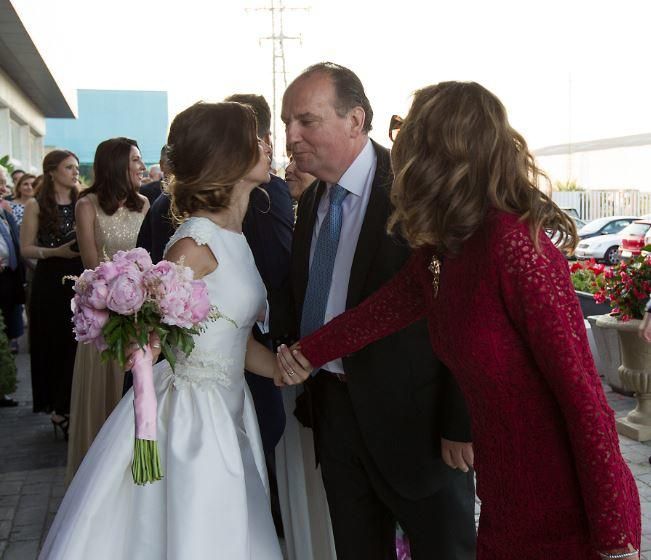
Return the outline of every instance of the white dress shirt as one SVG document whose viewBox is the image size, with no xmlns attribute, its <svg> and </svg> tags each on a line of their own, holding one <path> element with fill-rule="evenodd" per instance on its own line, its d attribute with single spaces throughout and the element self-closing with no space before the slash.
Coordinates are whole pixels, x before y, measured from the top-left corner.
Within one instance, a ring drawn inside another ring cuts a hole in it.
<svg viewBox="0 0 651 560">
<path fill-rule="evenodd" d="M 331 285 L 325 312 L 325 324 L 346 310 L 346 304 L 350 274 L 359 236 L 365 215 L 377 166 L 377 156 L 370 139 L 355 160 L 342 176 L 338 184 L 349 192 L 342 203 L 342 226 L 334 266 Z M 320 200 L 313 233 L 310 256 L 311 265 L 318 234 L 329 209 L 331 183 L 326 183 L 327 188 Z M 342 360 L 338 359 L 324 365 L 323 368 L 334 373 L 344 373 Z"/>
</svg>

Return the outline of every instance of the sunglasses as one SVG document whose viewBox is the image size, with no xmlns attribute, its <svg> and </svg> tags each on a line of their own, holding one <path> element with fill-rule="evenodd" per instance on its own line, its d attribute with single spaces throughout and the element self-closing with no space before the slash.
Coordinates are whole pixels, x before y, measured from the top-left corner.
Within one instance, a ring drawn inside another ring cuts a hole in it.
<svg viewBox="0 0 651 560">
<path fill-rule="evenodd" d="M 397 136 L 404 121 L 402 117 L 394 114 L 391 118 L 389 126 L 389 132 L 388 132 L 390 140 L 393 142 Z"/>
</svg>

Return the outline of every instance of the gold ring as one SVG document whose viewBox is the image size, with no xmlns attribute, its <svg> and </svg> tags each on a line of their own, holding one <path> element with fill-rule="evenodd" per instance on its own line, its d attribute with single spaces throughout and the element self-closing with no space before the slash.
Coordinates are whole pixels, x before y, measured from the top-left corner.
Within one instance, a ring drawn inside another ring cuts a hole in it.
<svg viewBox="0 0 651 560">
<path fill-rule="evenodd" d="M 153 345 L 152 343 L 152 348 L 159 349 L 161 348 L 161 345 L 158 343 L 154 343 Z"/>
</svg>

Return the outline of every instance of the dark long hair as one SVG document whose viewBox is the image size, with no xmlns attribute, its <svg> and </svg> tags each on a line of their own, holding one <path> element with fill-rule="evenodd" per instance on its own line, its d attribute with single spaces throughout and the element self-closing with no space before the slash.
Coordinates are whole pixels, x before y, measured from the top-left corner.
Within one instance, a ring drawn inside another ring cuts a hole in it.
<svg viewBox="0 0 651 560">
<path fill-rule="evenodd" d="M 43 163 L 43 179 L 41 184 L 35 197 L 39 207 L 39 235 L 53 234 L 57 234 L 59 226 L 59 217 L 54 187 L 54 182 L 50 174 L 57 169 L 60 163 L 69 157 L 73 157 L 79 162 L 78 158 L 73 152 L 66 150 L 54 150 L 45 156 Z M 73 205 L 76 204 L 79 192 L 76 186 L 71 191 L 71 201 Z"/>
<path fill-rule="evenodd" d="M 144 206 L 144 202 L 138 193 L 138 188 L 131 183 L 129 172 L 131 147 L 139 148 L 137 141 L 123 137 L 119 137 L 103 141 L 97 146 L 93 166 L 94 179 L 92 185 L 81 193 L 80 198 L 92 193 L 97 195 L 98 203 L 106 215 L 113 215 L 122 204 L 131 211 L 140 212 Z"/>
<path fill-rule="evenodd" d="M 443 82 L 417 91 L 411 108 L 394 144 L 391 156 L 395 178 L 390 196 L 395 208 L 387 228 L 403 235 L 412 247 L 432 246 L 442 254 L 456 254 L 464 242 L 481 226 L 490 207 L 517 215 L 528 224 L 533 243 L 538 249 L 538 236 L 541 230 L 559 233 L 560 247 L 572 250 L 578 241 L 574 222 L 538 187 L 549 181 L 536 164 L 523 137 L 510 126 L 505 108 L 495 95 L 475 82 Z"/>
</svg>

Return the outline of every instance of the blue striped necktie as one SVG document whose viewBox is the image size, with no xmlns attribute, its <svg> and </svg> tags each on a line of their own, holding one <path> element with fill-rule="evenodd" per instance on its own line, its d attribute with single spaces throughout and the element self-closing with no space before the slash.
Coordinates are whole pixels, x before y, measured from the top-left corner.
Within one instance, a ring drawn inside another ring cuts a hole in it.
<svg viewBox="0 0 651 560">
<path fill-rule="evenodd" d="M 330 202 L 328 212 L 318 234 L 310 269 L 303 307 L 301 325 L 301 337 L 312 333 L 324 324 L 325 313 L 331 285 L 334 265 L 338 247 L 342 223 L 342 204 L 349 191 L 337 184 L 332 186 L 330 193 Z"/>
</svg>

